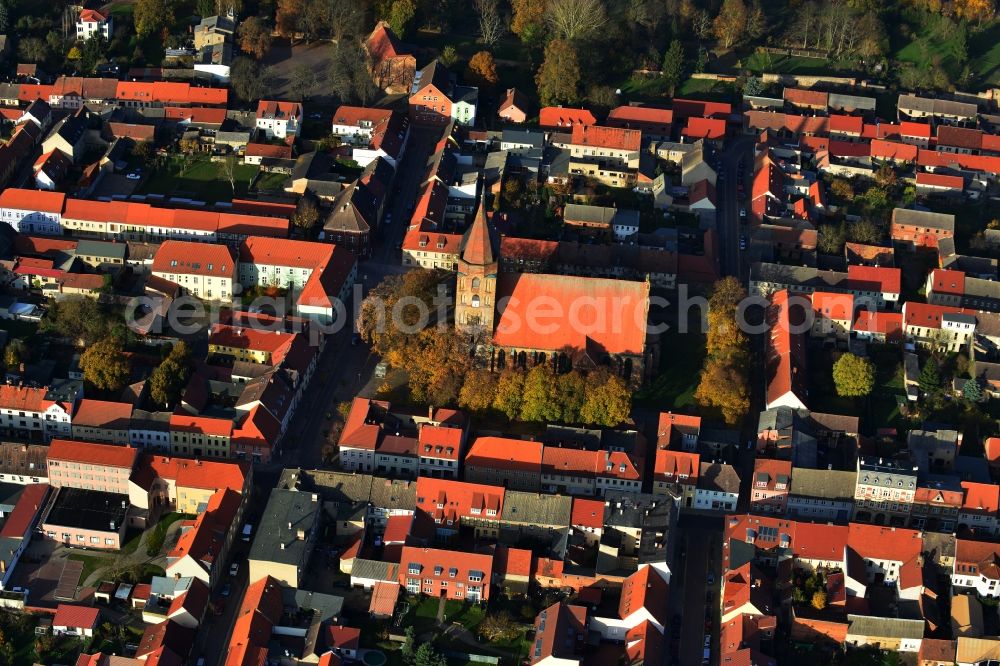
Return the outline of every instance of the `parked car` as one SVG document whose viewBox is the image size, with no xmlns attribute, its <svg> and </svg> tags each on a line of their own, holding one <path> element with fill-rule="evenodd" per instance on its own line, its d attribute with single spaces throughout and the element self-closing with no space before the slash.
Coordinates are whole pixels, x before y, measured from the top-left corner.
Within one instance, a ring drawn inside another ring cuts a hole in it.
<svg viewBox="0 0 1000 666">
<path fill-rule="evenodd" d="M 715 578 L 714 580 L 714 576 L 712 572 L 707 573 L 707 584 L 710 585 L 714 584 Z"/>
<path fill-rule="evenodd" d="M 230 567 L 229 574 L 230 576 L 234 577 L 238 574 L 239 568 L 239 563 L 235 562 L 233 563 L 232 563 Z"/>
<path fill-rule="evenodd" d="M 127 179 L 132 180 L 139 180 L 141 179 L 141 175 L 139 173 L 135 172 L 129 172 L 126 176 Z"/>
<path fill-rule="evenodd" d="M 227 582 L 223 587 L 221 591 L 222 596 L 224 597 L 228 597 L 231 593 L 231 585 Z"/>
</svg>

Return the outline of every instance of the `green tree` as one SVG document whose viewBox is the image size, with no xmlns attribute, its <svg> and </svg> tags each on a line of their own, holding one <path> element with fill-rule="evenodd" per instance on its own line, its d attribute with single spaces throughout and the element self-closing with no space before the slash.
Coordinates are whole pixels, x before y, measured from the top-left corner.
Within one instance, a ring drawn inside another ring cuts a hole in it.
<svg viewBox="0 0 1000 666">
<path fill-rule="evenodd" d="M 49 46 L 41 39 L 34 37 L 26 37 L 19 40 L 18 50 L 18 54 L 21 60 L 31 63 L 42 63 L 46 61 L 50 54 Z"/>
<path fill-rule="evenodd" d="M 447 661 L 444 656 L 437 652 L 430 642 L 422 642 L 413 655 L 412 666 L 447 666 Z"/>
<path fill-rule="evenodd" d="M 924 394 L 929 395 L 935 394 L 941 387 L 941 378 L 939 365 L 937 360 L 933 356 L 928 359 L 920 373 L 918 380 L 918 385 L 920 389 Z"/>
<path fill-rule="evenodd" d="M 631 409 L 631 393 L 622 379 L 609 373 L 597 371 L 588 375 L 590 387 L 580 411 L 580 420 L 584 423 L 611 427 L 620 425 L 628 419 Z"/>
<path fill-rule="evenodd" d="M 479 627 L 479 633 L 488 641 L 493 642 L 510 640 L 514 638 L 518 635 L 519 631 L 517 626 L 510 615 L 506 610 L 494 613 L 488 613 L 483 620 Z"/>
<path fill-rule="evenodd" d="M 259 60 L 267 51 L 270 47 L 272 39 L 270 26 L 262 19 L 256 16 L 250 16 L 241 23 L 238 30 L 239 43 L 241 50 Z"/>
<path fill-rule="evenodd" d="M 965 383 L 962 391 L 963 397 L 971 402 L 979 402 L 982 398 L 982 388 L 978 379 L 979 378 L 972 378 Z"/>
<path fill-rule="evenodd" d="M 536 76 L 539 94 L 543 105 L 575 102 L 579 96 L 578 92 L 581 74 L 576 50 L 569 41 L 556 39 L 551 41 L 546 47 L 543 62 Z"/>
<path fill-rule="evenodd" d="M 458 62 L 458 55 L 456 50 L 452 44 L 444 47 L 438 59 L 443 66 L 450 69 Z"/>
<path fill-rule="evenodd" d="M 546 422 L 558 420 L 561 416 L 561 412 L 557 397 L 557 384 L 554 372 L 546 363 L 531 368 L 525 376 L 522 394 L 521 419 L 525 421 L 533 421 Z"/>
<path fill-rule="evenodd" d="M 101 390 L 116 391 L 121 389 L 127 382 L 130 370 L 128 358 L 124 354 L 124 350 L 120 342 L 110 338 L 106 338 L 87 348 L 81 356 L 80 365 L 85 381 Z"/>
<path fill-rule="evenodd" d="M 497 389 L 493 403 L 493 407 L 507 416 L 509 420 L 516 420 L 521 412 L 525 379 L 524 373 L 514 369 L 508 369 L 503 371 L 497 383 Z"/>
<path fill-rule="evenodd" d="M 842 253 L 846 237 L 846 232 L 842 224 L 827 223 L 819 225 L 817 247 L 821 253 L 834 255 Z"/>
<path fill-rule="evenodd" d="M 180 398 L 182 391 L 187 384 L 192 368 L 192 363 L 190 350 L 185 342 L 180 341 L 173 347 L 168 355 L 151 374 L 149 380 L 150 396 L 154 403 L 167 407 L 174 405 Z"/>
<path fill-rule="evenodd" d="M 845 353 L 834 363 L 832 372 L 837 394 L 844 397 L 864 397 L 870 394 L 875 385 L 875 368 L 872 362 L 866 358 L 861 357 L 851 353 Z"/>
<path fill-rule="evenodd" d="M 466 374 L 458 399 L 459 406 L 473 412 L 483 412 L 489 409 L 494 403 L 497 392 L 497 378 L 496 374 L 486 369 L 477 368 Z"/>
<path fill-rule="evenodd" d="M 557 391 L 560 413 L 560 420 L 565 423 L 577 423 L 581 421 L 580 413 L 586 398 L 587 382 L 585 377 L 580 372 L 574 371 L 557 376 Z"/>
<path fill-rule="evenodd" d="M 680 83 L 684 73 L 685 58 L 683 46 L 680 40 L 674 39 L 671 43 L 664 56 L 662 68 L 662 74 L 665 85 L 670 95 L 673 95 L 678 84 Z"/>
<path fill-rule="evenodd" d="M 416 10 L 416 6 L 413 0 L 395 0 L 391 3 L 389 14 L 386 20 L 393 32 L 402 39 L 405 36 L 410 23 L 414 17 Z"/>
<path fill-rule="evenodd" d="M 545 3 L 537 0 L 511 0 L 513 14 L 511 24 L 511 30 L 526 44 L 534 45 L 540 42 L 544 34 L 545 28 Z"/>
<path fill-rule="evenodd" d="M 136 33 L 140 39 L 160 31 L 173 22 L 172 10 L 165 0 L 137 0 L 133 7 L 133 17 Z"/>
<path fill-rule="evenodd" d="M 4 360 L 6 368 L 11 369 L 15 369 L 23 362 L 27 361 L 30 357 L 30 352 L 27 345 L 23 339 L 18 338 L 10 341 L 7 345 L 4 351 Z"/>
</svg>

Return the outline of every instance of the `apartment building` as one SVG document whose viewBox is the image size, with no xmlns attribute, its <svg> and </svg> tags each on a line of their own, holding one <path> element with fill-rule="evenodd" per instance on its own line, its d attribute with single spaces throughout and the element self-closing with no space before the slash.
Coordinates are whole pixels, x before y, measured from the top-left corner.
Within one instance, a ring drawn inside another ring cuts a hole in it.
<svg viewBox="0 0 1000 666">
<path fill-rule="evenodd" d="M 236 259 L 228 246 L 172 240 L 167 240 L 162 243 L 157 251 L 152 264 L 153 275 L 177 284 L 186 292 L 200 299 L 210 301 L 227 301 L 233 297 L 233 282 L 236 275 Z"/>
</svg>

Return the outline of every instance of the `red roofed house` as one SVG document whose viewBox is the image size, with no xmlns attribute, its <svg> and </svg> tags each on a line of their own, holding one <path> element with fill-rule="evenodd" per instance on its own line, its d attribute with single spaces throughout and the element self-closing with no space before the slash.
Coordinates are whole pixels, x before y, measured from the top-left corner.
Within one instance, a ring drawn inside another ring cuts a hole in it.
<svg viewBox="0 0 1000 666">
<path fill-rule="evenodd" d="M 534 642 L 529 651 L 531 666 L 576 666 L 582 663 L 590 648 L 588 642 L 589 632 L 587 607 L 579 605 L 571 605 L 561 601 L 541 611 L 535 620 Z"/>
<path fill-rule="evenodd" d="M 332 651 L 336 656 L 347 659 L 355 659 L 358 654 L 358 649 L 360 645 L 360 629 L 346 626 L 335 625 L 326 627 L 326 646 L 327 650 Z"/>
<path fill-rule="evenodd" d="M 138 457 L 138 450 L 132 447 L 54 439 L 50 444 L 48 458 L 48 472 L 50 485 L 56 488 L 65 487 L 99 491 L 124 495 L 129 495 L 129 479 Z"/>
<path fill-rule="evenodd" d="M 965 183 L 963 176 L 932 173 L 920 171 L 916 175 L 916 185 L 918 193 L 931 193 L 954 192 L 960 193 L 964 191 Z"/>
<path fill-rule="evenodd" d="M 151 269 L 153 275 L 180 285 L 185 291 L 200 299 L 211 301 L 227 301 L 233 293 L 233 280 L 236 273 L 236 259 L 228 246 L 186 241 L 166 240 L 161 244 L 154 257 Z"/>
<path fill-rule="evenodd" d="M 120 402 L 90 399 L 84 398 L 79 402 L 73 418 L 72 429 L 72 435 L 74 439 L 125 445 L 129 443 L 129 433 L 132 411 L 132 404 Z"/>
<path fill-rule="evenodd" d="M 494 552 L 494 576 L 496 585 L 508 596 L 524 595 L 528 593 L 531 580 L 533 554 L 531 550 L 509 547 L 505 545 L 498 545 Z"/>
<path fill-rule="evenodd" d="M 632 169 L 638 168 L 642 133 L 638 130 L 592 125 L 574 124 L 569 145 L 571 157 L 599 163 L 614 163 L 625 168 Z"/>
<path fill-rule="evenodd" d="M 578 125 L 595 125 L 597 121 L 592 112 L 586 109 L 566 108 L 558 106 L 555 107 L 545 107 L 540 110 L 539 117 L 539 124 L 542 129 L 557 131 L 567 131 Z"/>
<path fill-rule="evenodd" d="M 530 492 L 538 492 L 541 487 L 541 473 L 543 444 L 537 441 L 519 440 L 497 437 L 478 437 L 470 447 L 465 457 L 463 465 L 466 480 L 471 482 L 497 486 L 503 486 L 511 490 Z"/>
<path fill-rule="evenodd" d="M 696 491 L 700 465 L 700 454 L 659 448 L 656 452 L 654 468 L 653 487 L 654 494 L 681 496 L 681 507 L 692 507 Z"/>
<path fill-rule="evenodd" d="M 859 310 L 852 329 L 858 339 L 870 340 L 881 343 L 898 343 L 902 341 L 902 313 L 863 310 Z"/>
<path fill-rule="evenodd" d="M 375 85 L 388 94 L 409 93 L 416 71 L 416 59 L 401 43 L 385 21 L 379 21 L 365 42 L 365 46 L 371 60 L 371 75 Z"/>
<path fill-rule="evenodd" d="M 524 123 L 527 119 L 533 109 L 527 97 L 515 88 L 510 88 L 507 91 L 504 99 L 498 108 L 498 117 L 512 123 Z"/>
<path fill-rule="evenodd" d="M 19 232 L 25 234 L 62 235 L 61 216 L 65 204 L 66 194 L 59 192 L 50 192 L 12 188 L 6 188 L 0 195 L 0 221 L 9 225 Z"/>
<path fill-rule="evenodd" d="M 806 373 L 805 341 L 803 333 L 792 331 L 794 322 L 797 331 L 801 322 L 798 308 L 793 308 L 788 290 L 780 290 L 771 295 L 771 302 L 767 312 L 767 318 L 771 328 L 767 349 L 767 383 L 766 408 L 770 409 L 780 406 L 786 406 L 795 409 L 806 409 L 805 399 L 808 379 Z"/>
<path fill-rule="evenodd" d="M 1000 437 L 991 437 L 986 439 L 984 443 L 985 455 L 992 472 L 1000 471 Z"/>
<path fill-rule="evenodd" d="M 401 588 L 398 582 L 394 581 L 376 581 L 372 589 L 372 594 L 369 611 L 372 617 L 379 618 L 392 618 Z"/>
<path fill-rule="evenodd" d="M 811 336 L 830 337 L 841 340 L 846 340 L 850 335 L 854 317 L 854 299 L 852 294 L 833 293 L 817 291 L 811 294 L 812 306 L 814 317 Z"/>
<path fill-rule="evenodd" d="M 454 85 L 451 75 L 439 61 L 435 59 L 416 73 L 413 84 L 409 92 L 409 114 L 411 122 L 419 125 L 443 127 L 453 121 L 459 124 L 474 125 L 478 101 L 478 92 L 477 88 Z"/>
<path fill-rule="evenodd" d="M 927 148 L 931 139 L 932 128 L 930 124 L 908 121 L 900 121 L 900 137 L 903 143 L 915 145 L 921 148 Z"/>
<path fill-rule="evenodd" d="M 611 110 L 606 121 L 607 126 L 640 130 L 644 137 L 656 140 L 667 140 L 672 136 L 673 110 L 629 105 L 623 105 Z"/>
<path fill-rule="evenodd" d="M 758 458 L 755 462 L 750 504 L 751 511 L 758 512 L 784 514 L 787 507 L 788 497 L 790 490 L 792 470 L 792 466 L 790 461 L 764 459 Z"/>
<path fill-rule="evenodd" d="M 68 171 L 72 166 L 72 161 L 65 154 L 58 150 L 52 150 L 41 155 L 35 163 L 33 169 L 36 187 L 41 190 L 55 190 L 60 186 Z"/>
<path fill-rule="evenodd" d="M 274 627 L 279 623 L 284 612 L 283 589 L 280 583 L 269 575 L 251 584 L 244 595 L 242 603 L 238 611 L 228 643 L 224 666 L 259 666 L 267 663 L 270 644 Z"/>
<path fill-rule="evenodd" d="M 76 39 L 79 41 L 86 41 L 91 38 L 96 36 L 102 38 L 106 41 L 110 41 L 113 30 L 113 22 L 111 17 L 93 9 L 82 9 L 76 24 Z"/>
<path fill-rule="evenodd" d="M 98 624 L 100 613 L 99 608 L 66 604 L 58 604 L 52 623 L 52 630 L 55 635 L 66 635 L 92 637 Z"/>
<path fill-rule="evenodd" d="M 920 562 L 923 543 L 921 532 L 916 530 L 857 523 L 851 523 L 848 527 L 846 581 L 849 596 L 864 597 L 867 586 L 873 582 L 896 583 L 900 592 L 920 586 L 921 568 Z"/>
<path fill-rule="evenodd" d="M 931 270 L 927 278 L 926 287 L 927 303 L 937 305 L 961 307 L 965 291 L 965 272 L 958 270 L 942 269 Z"/>
<path fill-rule="evenodd" d="M 341 468 L 347 471 L 358 472 L 373 472 L 375 465 L 375 451 L 384 436 L 383 429 L 393 433 L 397 426 L 396 419 L 389 412 L 389 402 L 370 400 L 365 398 L 355 397 L 341 433 L 339 443 Z"/>
<path fill-rule="evenodd" d="M 679 414 L 675 414 L 671 412 L 661 412 L 658 419 L 657 438 L 657 448 L 663 449 L 667 448 L 680 449 L 690 452 L 696 451 L 701 427 L 701 417 Z"/>
<path fill-rule="evenodd" d="M 258 105 L 256 116 L 256 127 L 265 131 L 267 138 L 279 138 L 293 141 L 302 124 L 302 105 L 297 102 L 265 100 L 261 100 Z"/>
<path fill-rule="evenodd" d="M 474 527 L 477 536 L 496 537 L 498 529 L 497 524 L 503 508 L 504 489 L 500 487 L 427 477 L 418 477 L 416 489 L 416 507 L 431 517 L 439 534 L 445 536 L 457 534 L 460 526 L 464 524 Z"/>
<path fill-rule="evenodd" d="M 325 324 L 332 324 L 337 314 L 337 303 L 346 305 L 350 298 L 357 271 L 357 258 L 347 249 L 327 243 L 260 237 L 249 237 L 239 247 L 239 282 L 244 287 L 276 285 L 288 289 L 295 297 L 295 315 L 313 318 Z"/>
<path fill-rule="evenodd" d="M 0 529 L 0 537 L 4 542 L 4 547 L 0 554 L 0 588 L 9 589 L 9 582 L 22 554 L 30 543 L 49 495 L 50 486 L 43 483 L 32 483 L 24 486 L 22 491 L 17 496 L 13 510 L 8 512 Z"/>
<path fill-rule="evenodd" d="M 486 554 L 404 546 L 402 550 L 399 569 L 399 582 L 411 594 L 465 600 L 475 603 L 488 601 L 493 573 L 493 555 Z"/>
<path fill-rule="evenodd" d="M 959 537 L 955 542 L 955 554 L 952 575 L 952 585 L 957 588 L 970 588 L 975 590 L 984 597 L 1000 598 L 1000 544 L 974 541 Z"/>
<path fill-rule="evenodd" d="M 861 138 L 864 127 L 863 119 L 859 116 L 835 115 L 829 116 L 829 132 L 831 139 L 835 138 L 851 140 Z"/>
<path fill-rule="evenodd" d="M 292 161 L 292 146 L 261 143 L 248 143 L 244 153 L 244 163 L 251 165 L 265 165 L 265 167 L 276 164 L 280 164 L 280 160 Z"/>
<path fill-rule="evenodd" d="M 642 480 L 642 465 L 640 459 L 631 456 L 622 451 L 613 451 L 603 450 L 591 451 L 553 446 L 546 446 L 543 451 L 542 459 L 541 480 L 543 492 L 578 495 L 603 495 L 605 491 L 612 489 L 630 492 L 640 492 Z"/>
<path fill-rule="evenodd" d="M 727 125 L 726 120 L 717 118 L 708 118 L 690 117 L 682 133 L 683 136 L 691 140 L 705 139 L 711 141 L 720 140 L 725 137 Z"/>
<path fill-rule="evenodd" d="M 227 556 L 233 540 L 240 527 L 238 520 L 243 503 L 243 497 L 235 491 L 224 489 L 213 494 L 205 510 L 193 521 L 187 521 L 181 525 L 181 531 L 174 548 L 167 553 L 165 570 L 168 577 L 190 577 L 197 578 L 212 587 L 221 579 Z"/>
<path fill-rule="evenodd" d="M 998 510 L 1000 510 L 1000 486 L 992 484 L 967 481 L 962 481 L 961 485 L 965 493 L 963 503 L 958 515 L 958 531 L 971 530 L 978 536 L 996 536 L 1000 527 L 998 523 Z"/>
<path fill-rule="evenodd" d="M 653 625 L 656 631 L 662 635 L 668 620 L 669 588 L 667 582 L 653 566 L 644 565 L 623 582 L 617 617 L 602 617 L 595 614 L 591 619 L 590 628 L 599 632 L 605 640 L 623 641 L 629 631 L 647 622 Z"/>
<path fill-rule="evenodd" d="M 901 291 L 902 273 L 900 268 L 877 266 L 849 265 L 847 272 L 847 281 L 846 286 L 854 297 L 854 304 L 856 308 L 876 310 L 876 309 L 893 308 L 898 304 Z"/>
<path fill-rule="evenodd" d="M 71 437 L 71 414 L 80 395 L 74 396 L 71 402 L 47 399 L 47 389 L 3 384 L 0 387 L 0 432 L 21 439 L 39 439 L 47 441 L 53 437 Z"/>
</svg>

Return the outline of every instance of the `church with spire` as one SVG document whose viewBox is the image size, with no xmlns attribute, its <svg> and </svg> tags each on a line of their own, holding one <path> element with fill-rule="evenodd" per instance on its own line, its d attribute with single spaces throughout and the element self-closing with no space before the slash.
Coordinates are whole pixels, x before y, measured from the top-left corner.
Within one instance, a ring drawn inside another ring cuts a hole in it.
<svg viewBox="0 0 1000 666">
<path fill-rule="evenodd" d="M 646 325 L 649 311 L 649 282 L 542 273 L 500 271 L 502 242 L 488 211 L 484 193 L 473 220 L 458 244 L 454 265 L 457 274 L 455 296 L 454 320 L 456 329 L 476 338 L 492 369 L 499 371 L 509 367 L 529 368 L 546 362 L 561 373 L 573 368 L 588 370 L 604 366 L 636 385 L 641 383 L 657 365 L 658 345 L 648 334 Z"/>
<path fill-rule="evenodd" d="M 500 247 L 499 236 L 486 212 L 485 191 L 479 204 L 474 220 L 463 236 L 460 244 L 458 257 L 455 311 L 455 324 L 458 329 L 471 334 L 481 330 L 489 335 L 493 332 Z"/>
</svg>

